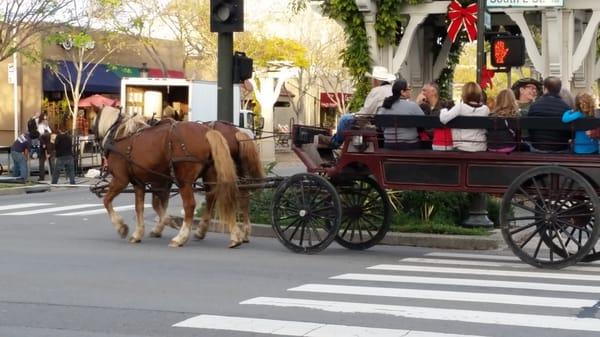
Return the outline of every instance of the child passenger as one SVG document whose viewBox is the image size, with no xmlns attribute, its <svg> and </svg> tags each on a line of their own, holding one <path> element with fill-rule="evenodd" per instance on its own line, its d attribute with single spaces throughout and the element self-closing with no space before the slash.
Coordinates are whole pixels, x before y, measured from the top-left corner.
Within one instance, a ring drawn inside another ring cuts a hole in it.
<svg viewBox="0 0 600 337">
<path fill-rule="evenodd" d="M 561 120 L 565 123 L 569 123 L 578 119 L 589 117 L 594 117 L 595 113 L 595 102 L 593 97 L 586 93 L 581 93 L 576 96 L 575 103 L 575 110 L 569 110 L 564 113 Z M 574 152 L 578 154 L 585 154 L 598 153 L 598 141 L 589 137 L 585 131 L 575 131 L 575 138 L 572 142 Z"/>
<path fill-rule="evenodd" d="M 463 86 L 462 93 L 462 101 L 449 110 L 440 112 L 440 121 L 445 125 L 457 116 L 488 116 L 490 112 L 487 106 L 482 103 L 482 91 L 479 85 L 474 82 L 468 82 Z M 452 129 L 452 136 L 455 148 L 461 151 L 472 152 L 486 151 L 487 147 L 486 140 L 486 129 Z"/>
<path fill-rule="evenodd" d="M 509 153 L 513 151 L 516 147 L 516 133 L 508 124 L 505 119 L 504 125 L 500 125 L 496 128 L 487 130 L 487 142 L 488 151 L 494 152 Z M 519 108 L 517 101 L 512 90 L 508 89 L 504 89 L 498 93 L 493 111 L 491 112 L 490 116 L 494 117 L 507 118 L 517 117 Z"/>
</svg>

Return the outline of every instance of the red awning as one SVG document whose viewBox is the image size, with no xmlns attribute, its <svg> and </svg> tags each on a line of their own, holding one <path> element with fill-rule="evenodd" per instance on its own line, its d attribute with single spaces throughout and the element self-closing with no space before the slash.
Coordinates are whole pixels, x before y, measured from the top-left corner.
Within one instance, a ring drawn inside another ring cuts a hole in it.
<svg viewBox="0 0 600 337">
<path fill-rule="evenodd" d="M 148 71 L 148 77 L 157 78 L 161 78 L 165 77 L 163 74 L 162 70 L 157 68 L 150 68 Z M 169 79 L 170 78 L 185 78 L 184 72 L 180 71 L 170 70 L 167 71 Z"/>
<path fill-rule="evenodd" d="M 344 102 L 348 102 L 353 94 L 346 93 L 342 93 L 338 92 L 339 93 L 329 92 L 322 92 L 320 95 L 320 106 L 323 108 L 334 108 L 338 107 L 336 102 L 341 101 L 343 98 Z"/>
</svg>

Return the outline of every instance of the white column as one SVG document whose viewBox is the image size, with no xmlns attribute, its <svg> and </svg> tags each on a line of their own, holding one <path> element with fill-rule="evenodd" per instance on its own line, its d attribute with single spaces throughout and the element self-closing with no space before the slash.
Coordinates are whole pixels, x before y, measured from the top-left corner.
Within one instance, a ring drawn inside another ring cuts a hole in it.
<svg viewBox="0 0 600 337">
<path fill-rule="evenodd" d="M 406 27 L 405 26 L 404 34 L 397 49 L 394 57 L 392 63 L 392 68 L 388 70 L 394 73 L 400 70 L 403 66 L 410 51 L 411 51 L 412 43 L 414 39 L 419 27 L 428 15 L 429 14 L 423 13 L 416 14 L 410 14 L 410 18 Z"/>
</svg>

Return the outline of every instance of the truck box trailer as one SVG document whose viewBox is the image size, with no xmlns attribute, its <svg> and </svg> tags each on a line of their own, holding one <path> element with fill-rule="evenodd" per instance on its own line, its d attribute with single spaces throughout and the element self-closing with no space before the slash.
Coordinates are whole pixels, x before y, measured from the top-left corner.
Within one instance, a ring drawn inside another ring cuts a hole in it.
<svg viewBox="0 0 600 337">
<path fill-rule="evenodd" d="M 142 114 L 148 118 L 153 117 L 160 119 L 167 104 L 175 111 L 182 120 L 197 121 L 210 121 L 217 120 L 217 82 L 166 78 L 123 78 L 121 82 L 121 99 L 122 111 L 128 114 Z M 240 86 L 235 83 L 233 93 L 233 103 L 234 111 L 232 111 L 233 122 L 238 125 L 241 107 Z"/>
</svg>

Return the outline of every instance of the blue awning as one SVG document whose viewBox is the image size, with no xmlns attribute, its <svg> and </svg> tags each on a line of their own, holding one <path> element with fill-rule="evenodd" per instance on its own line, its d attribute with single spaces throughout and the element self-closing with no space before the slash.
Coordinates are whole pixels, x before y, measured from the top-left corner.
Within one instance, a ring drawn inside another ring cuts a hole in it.
<svg viewBox="0 0 600 337">
<path fill-rule="evenodd" d="M 118 76 L 108 69 L 107 65 L 103 64 L 98 64 L 86 85 L 84 92 L 88 94 L 99 93 L 111 93 L 116 94 L 120 93 L 120 84 L 121 80 Z M 63 85 L 52 71 L 47 67 L 43 67 L 43 91 L 63 91 Z M 68 61 L 59 61 L 58 65 L 60 72 L 66 76 L 70 73 L 72 78 L 74 79 L 76 75 L 76 71 L 72 62 Z M 84 71 L 83 78 L 87 75 L 88 71 Z M 92 64 L 88 68 L 92 68 Z"/>
</svg>

